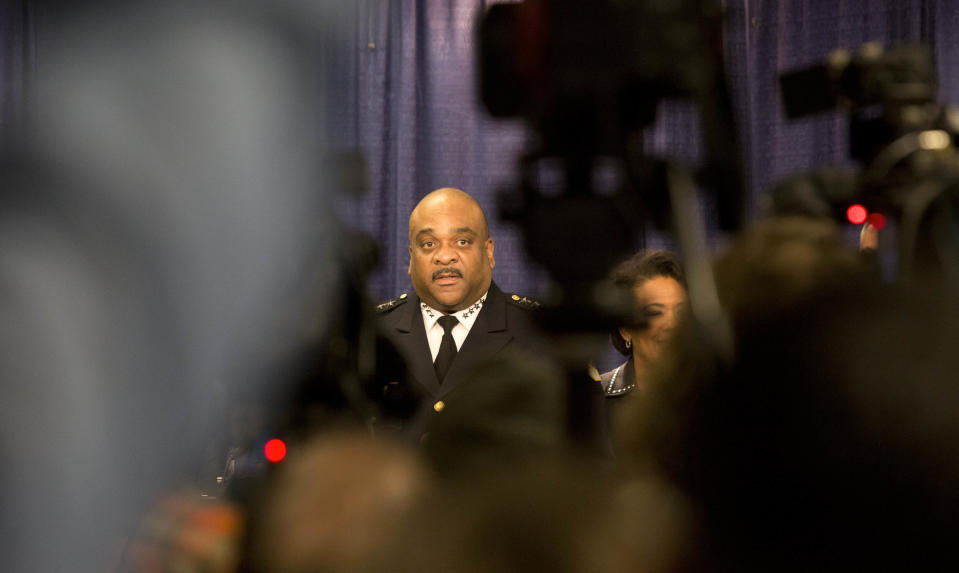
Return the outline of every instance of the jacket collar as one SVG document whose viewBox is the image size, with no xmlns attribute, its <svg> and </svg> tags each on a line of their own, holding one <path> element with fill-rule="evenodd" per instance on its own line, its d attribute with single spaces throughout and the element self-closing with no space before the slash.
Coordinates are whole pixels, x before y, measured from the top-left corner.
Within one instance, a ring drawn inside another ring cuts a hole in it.
<svg viewBox="0 0 959 573">
<path fill-rule="evenodd" d="M 468 374 L 471 364 L 496 352 L 512 340 L 513 336 L 508 332 L 507 309 L 508 303 L 506 297 L 495 283 L 491 282 L 486 300 L 450 368 L 442 385 L 437 378 L 434 371 L 418 296 L 414 294 L 411 301 L 395 312 L 396 316 L 389 327 L 394 329 L 398 334 L 396 341 L 407 361 L 407 366 L 412 377 L 416 379 L 429 395 L 436 399 L 446 395 L 456 387 L 463 376 Z"/>
</svg>

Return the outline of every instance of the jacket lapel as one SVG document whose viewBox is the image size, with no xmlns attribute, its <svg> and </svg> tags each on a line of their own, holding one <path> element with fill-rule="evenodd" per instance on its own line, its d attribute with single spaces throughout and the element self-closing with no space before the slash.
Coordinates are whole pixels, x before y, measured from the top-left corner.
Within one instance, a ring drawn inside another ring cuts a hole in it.
<svg viewBox="0 0 959 573">
<path fill-rule="evenodd" d="M 491 283 L 487 297 L 467 337 L 458 352 L 441 386 L 437 383 L 438 397 L 444 396 L 453 390 L 463 376 L 467 376 L 475 363 L 496 353 L 510 342 L 514 336 L 507 330 L 507 302 L 505 296 L 494 283 Z M 421 314 L 419 330 L 423 332 L 425 342 L 425 334 Z M 435 371 L 432 379 L 436 382 Z M 432 363 L 429 368 L 432 372 Z"/>
<path fill-rule="evenodd" d="M 433 367 L 418 297 L 414 295 L 408 303 L 393 313 L 393 319 L 389 326 L 396 335 L 394 339 L 396 344 L 406 361 L 411 377 L 418 382 L 429 396 L 436 396 L 441 389 Z"/>
</svg>

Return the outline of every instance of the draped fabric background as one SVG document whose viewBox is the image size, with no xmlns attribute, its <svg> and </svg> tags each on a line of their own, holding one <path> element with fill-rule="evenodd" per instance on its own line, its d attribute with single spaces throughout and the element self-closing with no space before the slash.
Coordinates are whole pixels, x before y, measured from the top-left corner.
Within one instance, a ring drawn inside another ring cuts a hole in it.
<svg viewBox="0 0 959 573">
<path fill-rule="evenodd" d="M 360 0 L 346 8 L 335 68 L 330 75 L 336 106 L 331 110 L 337 143 L 361 147 L 368 160 L 370 189 L 367 197 L 343 211 L 348 220 L 374 234 L 381 246 L 381 267 L 369 284 L 374 297 L 386 298 L 410 289 L 407 275 L 407 219 L 415 203 L 430 190 L 443 186 L 458 186 L 475 196 L 487 211 L 496 243 L 497 266 L 493 277 L 507 290 L 536 294 L 545 276 L 525 258 L 519 235 L 506 223 L 499 221 L 495 210 L 497 187 L 510 181 L 524 140 L 523 129 L 517 122 L 490 120 L 482 110 L 475 91 L 474 32 L 478 14 L 488 3 L 475 0 Z M 757 215 L 756 197 L 783 176 L 827 163 L 847 163 L 847 126 L 843 115 L 835 113 L 787 123 L 781 106 L 777 77 L 784 71 L 821 62 L 830 51 L 839 48 L 857 49 L 865 41 L 887 44 L 923 41 L 935 48 L 940 76 L 942 101 L 959 103 L 959 38 L 951 33 L 959 23 L 959 3 L 943 0 L 726 0 L 725 42 L 727 77 L 742 142 L 751 214 Z M 661 104 L 657 121 L 647 138 L 653 151 L 694 158 L 700 146 L 699 122 L 692 105 L 672 101 Z M 645 242 L 652 247 L 673 245 L 668 237 L 649 231 Z"/>
<path fill-rule="evenodd" d="M 347 223 L 368 231 L 380 245 L 380 267 L 370 281 L 370 296 L 380 300 L 408 290 L 407 220 L 411 209 L 425 193 L 442 186 L 457 186 L 474 195 L 487 211 L 496 245 L 495 280 L 506 290 L 534 294 L 543 286 L 544 273 L 527 260 L 517 231 L 499 219 L 496 207 L 496 190 L 511 180 L 526 135 L 518 122 L 494 121 L 485 115 L 476 97 L 474 32 L 478 14 L 488 3 L 478 0 L 357 0 L 339 3 L 336 37 L 317 39 L 329 48 L 320 73 L 331 92 L 328 106 L 332 145 L 361 148 L 367 159 L 369 190 L 363 199 L 345 201 L 340 210 Z M 867 40 L 887 44 L 920 40 L 934 47 L 940 75 L 942 101 L 959 102 L 959 37 L 952 33 L 959 23 L 959 3 L 942 0 L 725 0 L 726 22 L 724 35 L 728 78 L 741 137 L 753 216 L 757 196 L 784 175 L 827 163 L 846 162 L 847 138 L 845 118 L 836 113 L 792 123 L 785 122 L 776 79 L 779 72 L 820 62 L 830 50 L 842 47 L 854 49 Z M 32 59 L 35 19 L 31 15 L 37 0 L 0 0 L 0 142 L 8 138 L 28 101 L 27 79 L 31 66 L 43 64 Z M 649 140 L 654 150 L 695 157 L 700 141 L 697 117 L 691 107 L 681 102 L 664 102 Z M 670 246 L 669 237 L 649 232 L 645 242 L 651 246 Z"/>
<path fill-rule="evenodd" d="M 474 78 L 474 30 L 481 3 L 474 0 L 442 2 L 363 0 L 351 4 L 344 12 L 344 37 L 334 44 L 344 51 L 333 58 L 335 68 L 328 77 L 334 108 L 329 112 L 334 144 L 361 147 L 368 162 L 370 190 L 366 199 L 345 208 L 343 217 L 372 233 L 380 246 L 381 269 L 371 280 L 370 288 L 373 298 L 388 298 L 410 289 L 408 275 L 408 218 L 415 204 L 428 192 L 439 187 L 459 187 L 474 196 L 486 210 L 495 244 L 496 269 L 493 277 L 504 290 L 527 289 L 537 283 L 536 272 L 525 257 L 518 233 L 498 219 L 494 195 L 498 186 L 510 180 L 526 136 L 518 123 L 489 120 L 478 103 Z"/>
<path fill-rule="evenodd" d="M 28 100 L 28 79 L 31 69 L 36 65 L 35 56 L 35 27 L 34 6 L 32 0 L 1 0 L 0 5 L 0 144 L 10 141 L 20 131 Z"/>
</svg>

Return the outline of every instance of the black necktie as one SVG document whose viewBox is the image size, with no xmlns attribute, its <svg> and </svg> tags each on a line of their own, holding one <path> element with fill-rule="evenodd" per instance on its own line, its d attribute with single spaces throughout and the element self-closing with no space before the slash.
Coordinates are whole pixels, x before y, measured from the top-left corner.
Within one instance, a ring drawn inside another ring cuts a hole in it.
<svg viewBox="0 0 959 573">
<path fill-rule="evenodd" d="M 438 319 L 439 325 L 443 328 L 444 332 L 438 354 L 434 362 L 434 367 L 438 380 L 442 383 L 445 376 L 450 367 L 457 352 L 456 345 L 452 335 L 452 329 L 458 322 L 457 317 L 450 315 L 444 315 Z"/>
</svg>

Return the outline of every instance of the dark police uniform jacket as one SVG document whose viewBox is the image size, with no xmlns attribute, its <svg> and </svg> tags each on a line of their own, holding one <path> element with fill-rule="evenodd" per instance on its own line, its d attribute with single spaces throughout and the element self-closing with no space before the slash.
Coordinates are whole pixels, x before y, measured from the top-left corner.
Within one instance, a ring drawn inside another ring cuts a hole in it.
<svg viewBox="0 0 959 573">
<path fill-rule="evenodd" d="M 396 347 L 406 361 L 409 377 L 418 387 L 431 411 L 441 411 L 461 380 L 477 362 L 508 348 L 534 352 L 543 350 L 542 338 L 531 319 L 531 311 L 540 305 L 536 301 L 517 295 L 506 295 L 492 282 L 486 299 L 467 336 L 460 348 L 442 384 L 436 376 L 425 330 L 419 298 L 415 294 L 403 295 L 377 306 L 378 321 L 382 332 Z"/>
</svg>

